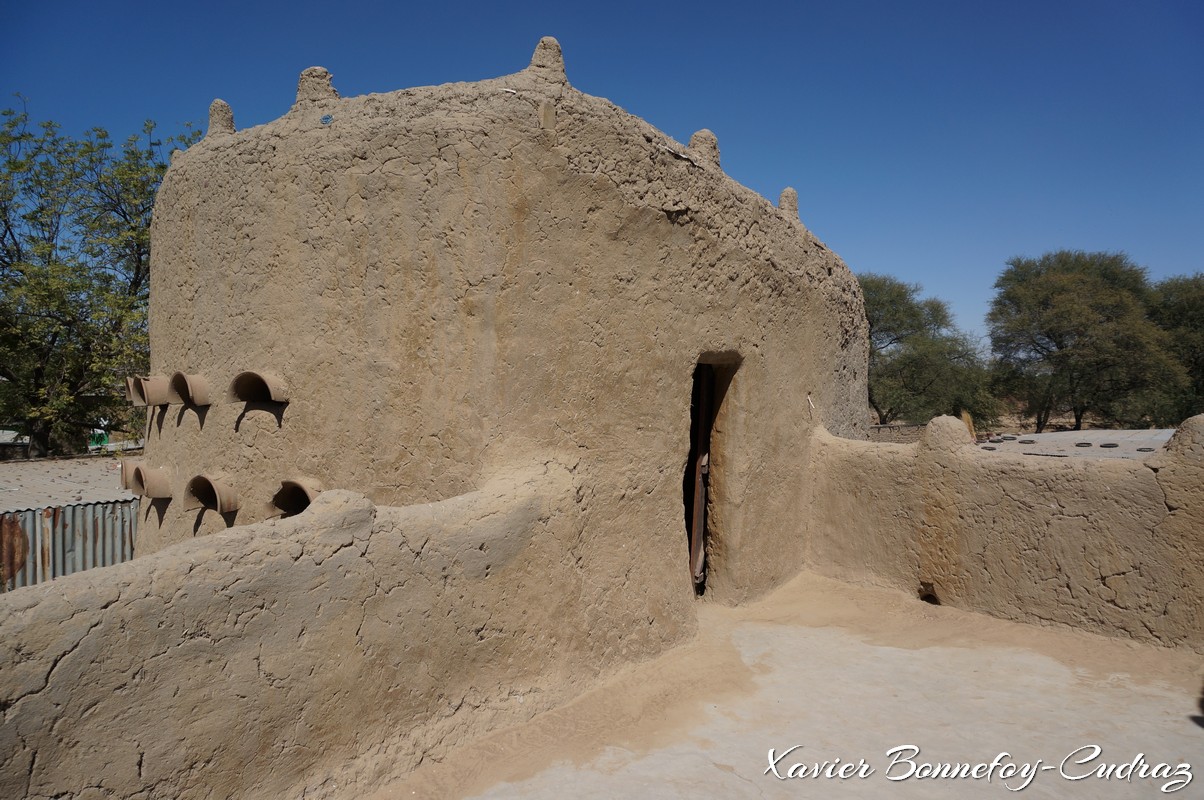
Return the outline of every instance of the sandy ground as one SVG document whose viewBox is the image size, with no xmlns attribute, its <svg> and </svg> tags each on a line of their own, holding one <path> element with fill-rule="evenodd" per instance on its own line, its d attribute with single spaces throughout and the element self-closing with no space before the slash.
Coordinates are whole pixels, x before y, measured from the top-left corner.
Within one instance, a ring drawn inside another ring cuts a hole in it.
<svg viewBox="0 0 1204 800">
<path fill-rule="evenodd" d="M 1163 761 L 1167 772 L 1191 772 L 1191 783 L 1169 795 L 1204 798 L 1204 657 L 1066 630 L 1023 625 L 923 603 L 897 592 L 852 586 L 806 573 L 760 602 L 736 610 L 703 603 L 697 640 L 652 662 L 635 667 L 564 707 L 464 746 L 379 791 L 374 797 L 639 798 L 924 798 L 1011 797 L 1020 786 L 1026 798 L 1153 798 L 1184 781 L 1182 775 L 1158 779 L 1147 774 Z M 851 761 L 863 777 L 789 777 L 793 765 L 835 762 L 832 772 Z M 981 765 L 978 779 L 920 777 L 928 763 Z M 1095 777 L 1101 767 L 1132 764 L 1140 754 L 1145 761 L 1113 772 L 1109 778 Z M 1039 762 L 1030 780 L 1021 772 L 1003 774 Z M 770 748 L 781 758 L 770 773 Z M 1000 761 L 987 781 L 987 766 Z"/>
<path fill-rule="evenodd" d="M 1153 429 L 1149 430 L 1101 430 L 1067 431 L 1037 434 L 1005 434 L 993 437 L 978 446 L 985 451 L 1041 456 L 1103 458 L 1121 458 L 1143 460 L 1164 451 L 1166 444 L 1174 433 L 1174 429 Z"/>
<path fill-rule="evenodd" d="M 82 457 L 74 458 L 0 462 L 0 512 L 6 512 L 85 503 L 110 502 L 132 499 L 133 495 L 120 487 L 120 460 L 112 457 Z"/>
</svg>

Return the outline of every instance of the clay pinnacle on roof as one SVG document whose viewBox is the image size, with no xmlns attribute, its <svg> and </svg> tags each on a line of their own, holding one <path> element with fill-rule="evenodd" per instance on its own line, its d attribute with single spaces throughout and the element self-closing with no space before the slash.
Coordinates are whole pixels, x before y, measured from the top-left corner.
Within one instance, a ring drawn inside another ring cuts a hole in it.
<svg viewBox="0 0 1204 800">
<path fill-rule="evenodd" d="M 716 166 L 720 166 L 720 153 L 717 138 L 713 132 L 705 128 L 696 132 L 692 135 L 687 149 L 690 156 L 696 161 L 702 161 Z"/>
<path fill-rule="evenodd" d="M 323 67 L 316 66 L 307 68 L 301 72 L 298 83 L 296 105 L 309 102 L 338 99 L 339 95 L 333 86 L 331 73 Z"/>
<path fill-rule="evenodd" d="M 221 99 L 214 99 L 209 108 L 209 118 L 206 136 L 221 134 L 231 134 L 235 132 L 235 127 L 233 113 L 230 105 Z"/>
<path fill-rule="evenodd" d="M 787 186 L 781 193 L 778 205 L 779 210 L 788 218 L 793 221 L 799 219 L 798 198 L 797 190 Z"/>
<path fill-rule="evenodd" d="M 793 187 L 786 187 L 782 192 L 779 199 L 778 206 L 780 213 L 790 221 L 796 224 L 805 232 L 807 231 L 806 227 L 800 218 L 798 203 L 798 193 Z"/>
<path fill-rule="evenodd" d="M 546 36 L 541 38 L 534 52 L 528 69 L 532 72 L 554 81 L 567 83 L 567 79 L 562 51 L 559 43 L 554 37 Z"/>
</svg>

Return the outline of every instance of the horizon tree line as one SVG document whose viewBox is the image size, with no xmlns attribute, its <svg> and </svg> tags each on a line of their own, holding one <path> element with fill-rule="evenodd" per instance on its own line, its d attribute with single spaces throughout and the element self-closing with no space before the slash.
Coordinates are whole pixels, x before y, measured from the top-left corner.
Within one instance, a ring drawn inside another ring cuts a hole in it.
<svg viewBox="0 0 1204 800">
<path fill-rule="evenodd" d="M 982 352 L 967 334 L 957 329 L 945 301 L 919 297 L 923 287 L 876 273 L 859 273 L 870 331 L 868 402 L 882 425 L 895 421 L 924 422 L 938 414 L 969 413 L 976 422 L 993 425 L 1006 408 L 1034 421 L 1037 432 L 1045 430 L 1056 416 L 1068 415 L 1077 431 L 1087 422 L 1120 427 L 1171 427 L 1204 410 L 1204 273 L 1172 277 L 1152 284 L 1147 271 L 1123 253 L 1059 250 L 1036 257 L 1010 258 L 994 285 L 995 294 L 986 318 L 990 351 Z"/>
</svg>

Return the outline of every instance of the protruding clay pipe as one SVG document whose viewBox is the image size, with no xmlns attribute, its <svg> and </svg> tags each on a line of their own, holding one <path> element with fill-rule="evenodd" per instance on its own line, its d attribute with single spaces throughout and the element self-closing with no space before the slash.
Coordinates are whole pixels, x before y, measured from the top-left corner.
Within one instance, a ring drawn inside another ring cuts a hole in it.
<svg viewBox="0 0 1204 800">
<path fill-rule="evenodd" d="M 303 476 L 298 476 L 281 481 L 281 487 L 272 498 L 272 506 L 286 517 L 298 514 L 305 510 L 313 500 L 323 489 L 322 484 L 316 479 Z"/>
<path fill-rule="evenodd" d="M 539 123 L 542 130 L 555 131 L 557 111 L 556 106 L 550 99 L 542 99 L 538 108 Z"/>
<path fill-rule="evenodd" d="M 282 488 L 287 488 L 294 487 L 302 491 L 310 503 L 320 493 L 324 490 L 321 482 L 314 478 L 306 476 L 295 476 L 282 482 Z"/>
<path fill-rule="evenodd" d="M 231 384 L 229 394 L 231 400 L 235 402 L 267 402 L 286 403 L 289 399 L 289 395 L 287 385 L 281 377 L 272 373 L 263 373 L 249 371 L 241 373 L 235 377 Z"/>
<path fill-rule="evenodd" d="M 168 474 L 166 469 L 148 467 L 143 464 L 138 464 L 134 469 L 130 479 L 130 491 L 140 496 L 152 498 L 168 498 L 172 496 Z"/>
<path fill-rule="evenodd" d="M 238 510 L 241 504 L 237 493 L 225 483 L 207 475 L 197 475 L 190 480 L 186 488 L 184 504 L 184 510 L 204 509 L 213 510 L 223 514 Z"/>
<path fill-rule="evenodd" d="M 176 372 L 171 376 L 169 393 L 170 403 L 175 404 L 185 404 L 198 407 L 210 405 L 210 394 L 208 380 L 199 375 Z"/>
<path fill-rule="evenodd" d="M 142 398 L 140 390 L 137 384 L 139 379 L 136 377 L 125 377 L 125 394 L 126 400 L 136 407 L 144 407 L 146 404 L 144 399 Z"/>
<path fill-rule="evenodd" d="M 133 405 L 138 406 L 155 406 L 168 404 L 170 399 L 170 379 L 166 376 L 141 376 L 132 379 L 132 386 L 127 381 L 127 391 L 131 392 L 133 397 Z"/>
<path fill-rule="evenodd" d="M 144 463 L 141 459 L 123 458 L 120 461 L 120 488 L 127 490 L 132 490 L 133 474 L 135 469 Z"/>
</svg>

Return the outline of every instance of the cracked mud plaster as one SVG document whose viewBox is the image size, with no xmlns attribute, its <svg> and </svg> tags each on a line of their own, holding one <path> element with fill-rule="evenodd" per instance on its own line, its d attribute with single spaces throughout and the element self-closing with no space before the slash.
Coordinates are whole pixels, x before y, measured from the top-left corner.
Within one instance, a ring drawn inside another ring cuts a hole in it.
<svg viewBox="0 0 1204 800">
<path fill-rule="evenodd" d="M 933 420 L 918 444 L 873 444 L 842 439 L 817 430 L 812 447 L 808 562 L 814 569 L 836 577 L 917 592 L 922 583 L 930 583 L 942 603 L 1020 621 L 1068 625 L 1102 634 L 1204 651 L 1204 415 L 1185 420 L 1163 453 L 1149 460 L 1047 459 L 983 452 L 973 445 L 962 422 L 946 416 Z"/>
<path fill-rule="evenodd" d="M 267 125 L 237 132 L 229 106 L 214 103 L 209 136 L 174 158 L 155 205 L 150 323 L 153 374 L 200 376 L 213 388 L 214 403 L 148 408 L 145 466 L 165 470 L 172 497 L 145 505 L 135 561 L 0 597 L 0 662 L 6 673 L 0 795 L 36 797 L 326 796 L 349 784 L 371 787 L 376 764 L 401 772 L 464 739 L 561 702 L 620 665 L 644 660 L 690 637 L 696 626 L 683 520 L 682 478 L 689 446 L 692 375 L 702 354 L 729 353 L 741 361 L 714 428 L 727 478 L 716 478 L 711 596 L 730 603 L 765 591 L 793 575 L 802 562 L 800 469 L 814 425 L 853 436 L 863 429 L 866 335 L 860 292 L 850 271 L 797 221 L 722 173 L 713 136 L 689 149 L 607 101 L 569 87 L 558 45 L 545 39 L 527 70 L 500 79 L 341 99 L 324 69 L 305 70 L 291 111 Z M 184 488 L 193 475 L 222 475 L 242 501 L 236 513 L 184 509 Z M 287 403 L 232 402 L 224 389 L 244 370 L 282 376 L 290 390 Z M 300 476 L 330 489 L 299 517 L 266 521 L 280 481 Z"/>
<path fill-rule="evenodd" d="M 512 469 L 477 491 L 445 502 L 404 508 L 379 508 L 350 491 L 326 491 L 304 515 L 203 537 L 112 568 L 85 572 L 0 597 L 0 661 L 5 679 L 0 686 L 0 797 L 133 797 L 330 796 L 337 785 L 373 786 L 378 768 L 395 775 L 445 752 L 450 745 L 500 725 L 516 723 L 571 697 L 614 667 L 662 648 L 656 637 L 680 639 L 693 629 L 686 618 L 654 631 L 645 618 L 665 614 L 653 596 L 635 620 L 614 619 L 605 590 L 589 582 L 577 563 L 595 558 L 582 525 L 574 477 L 566 467 L 553 462 Z M 596 626 L 605 620 L 627 628 L 622 638 L 599 635 Z"/>
</svg>

